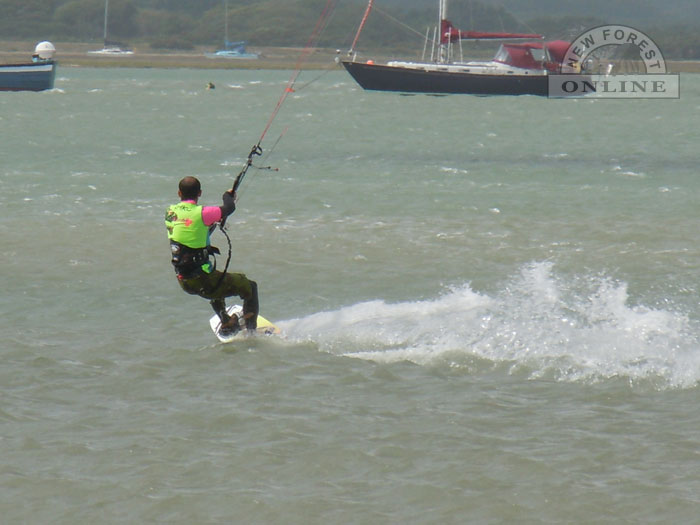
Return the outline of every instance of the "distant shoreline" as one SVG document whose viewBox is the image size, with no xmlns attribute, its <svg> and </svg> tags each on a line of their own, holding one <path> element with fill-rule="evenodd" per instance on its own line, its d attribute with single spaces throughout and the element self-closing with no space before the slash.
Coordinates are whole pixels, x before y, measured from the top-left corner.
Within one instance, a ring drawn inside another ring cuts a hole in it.
<svg viewBox="0 0 700 525">
<path fill-rule="evenodd" d="M 135 54 L 122 56 L 90 55 L 88 51 L 99 49 L 100 44 L 64 43 L 54 43 L 57 50 L 56 59 L 61 67 L 95 67 L 161 68 L 165 69 L 180 68 L 203 69 L 294 69 L 303 50 L 299 48 L 287 47 L 250 47 L 247 51 L 259 54 L 259 59 L 244 59 L 208 58 L 203 54 L 214 50 L 210 47 L 199 47 L 190 51 L 140 51 L 138 46 L 134 46 Z M 36 42 L 0 42 L 0 64 L 29 62 Z M 304 61 L 304 69 L 331 69 L 337 67 L 334 60 L 338 54 L 335 49 L 316 48 Z M 700 73 L 700 60 L 666 60 L 669 73 Z M 379 61 L 386 57 L 372 56 Z M 340 56 L 345 56 L 343 51 Z M 474 57 L 480 59 L 485 57 Z"/>
<path fill-rule="evenodd" d="M 101 44 L 82 44 L 53 42 L 57 50 L 55 58 L 61 67 L 92 67 L 165 68 L 222 69 L 294 69 L 303 50 L 299 48 L 270 47 L 260 48 L 249 48 L 247 52 L 258 53 L 259 59 L 249 59 L 209 58 L 203 53 L 215 51 L 212 47 L 200 47 L 193 50 L 181 51 L 140 51 L 137 45 L 133 47 L 134 54 L 120 56 L 88 54 L 89 51 L 101 49 Z M 36 43 L 18 42 L 0 42 L 0 63 L 17 63 L 30 61 L 33 50 Z M 336 50 L 315 48 L 304 61 L 304 69 L 327 69 L 335 67 Z"/>
</svg>

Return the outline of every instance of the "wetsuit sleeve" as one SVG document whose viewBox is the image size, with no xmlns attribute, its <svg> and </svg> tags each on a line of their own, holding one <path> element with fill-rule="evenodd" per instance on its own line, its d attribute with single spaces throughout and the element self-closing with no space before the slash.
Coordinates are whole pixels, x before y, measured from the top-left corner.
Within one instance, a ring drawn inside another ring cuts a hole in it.
<svg viewBox="0 0 700 525">
<path fill-rule="evenodd" d="M 223 194 L 222 198 L 223 200 L 223 204 L 220 208 L 221 212 L 221 219 L 225 218 L 232 214 L 235 210 L 235 201 L 234 194 L 228 191 Z"/>
</svg>

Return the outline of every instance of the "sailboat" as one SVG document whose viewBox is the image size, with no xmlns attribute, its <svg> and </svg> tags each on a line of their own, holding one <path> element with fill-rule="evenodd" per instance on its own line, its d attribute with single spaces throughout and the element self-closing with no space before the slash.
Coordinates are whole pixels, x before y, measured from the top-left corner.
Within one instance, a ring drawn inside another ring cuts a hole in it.
<svg viewBox="0 0 700 525">
<path fill-rule="evenodd" d="M 225 28 L 224 43 L 224 48 L 211 53 L 205 53 L 206 58 L 218 58 L 241 59 L 258 59 L 258 54 L 246 52 L 246 48 L 247 42 L 243 41 L 231 42 L 228 39 L 228 0 L 224 0 L 224 24 Z"/>
<path fill-rule="evenodd" d="M 105 0 L 104 20 L 103 45 L 103 49 L 100 50 L 88 51 L 89 54 L 116 56 L 125 56 L 134 54 L 132 50 L 125 47 L 124 44 L 117 42 L 110 42 L 108 39 L 108 22 L 109 0 Z"/>
<path fill-rule="evenodd" d="M 373 6 L 374 0 L 369 0 L 368 4 L 347 58 L 339 61 L 360 86 L 367 90 L 389 91 L 411 93 L 499 95 L 548 95 L 548 75 L 559 71 L 569 45 L 566 41 L 543 42 L 543 35 L 536 34 L 460 31 L 447 19 L 447 0 L 439 0 L 439 36 L 436 29 L 432 40 L 431 59 L 416 62 L 408 61 L 389 61 L 382 65 L 370 60 L 363 62 L 357 60 L 355 49 L 361 31 Z M 466 61 L 462 59 L 461 40 L 532 40 L 524 43 L 503 43 L 491 61 Z M 426 33 L 426 49 L 430 39 Z"/>
</svg>

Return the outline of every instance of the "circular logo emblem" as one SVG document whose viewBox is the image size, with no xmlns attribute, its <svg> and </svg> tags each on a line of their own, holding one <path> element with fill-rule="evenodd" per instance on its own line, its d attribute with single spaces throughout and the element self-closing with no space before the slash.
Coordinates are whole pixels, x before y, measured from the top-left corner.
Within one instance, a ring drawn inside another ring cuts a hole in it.
<svg viewBox="0 0 700 525">
<path fill-rule="evenodd" d="M 612 49 L 624 47 L 624 57 L 637 56 L 642 61 L 647 74 L 666 74 L 666 66 L 664 58 L 659 48 L 652 39 L 640 31 L 631 27 L 622 25 L 603 25 L 588 30 L 577 37 L 569 47 L 562 63 L 562 73 L 579 73 L 583 72 L 596 73 L 610 73 L 613 67 L 613 62 L 609 60 Z M 603 63 L 606 71 L 600 71 Z M 594 70 L 597 66 L 598 70 Z"/>
</svg>

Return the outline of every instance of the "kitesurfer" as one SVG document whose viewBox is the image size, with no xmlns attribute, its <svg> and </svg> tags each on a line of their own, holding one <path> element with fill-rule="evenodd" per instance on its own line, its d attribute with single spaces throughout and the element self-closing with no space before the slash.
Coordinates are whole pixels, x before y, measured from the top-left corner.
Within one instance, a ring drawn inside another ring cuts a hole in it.
<svg viewBox="0 0 700 525">
<path fill-rule="evenodd" d="M 226 311 L 225 298 L 238 295 L 243 301 L 243 314 L 246 330 L 255 331 L 257 324 L 257 317 L 259 310 L 257 284 L 241 273 L 226 273 L 216 270 L 209 259 L 210 255 L 220 252 L 209 244 L 211 227 L 234 212 L 236 195 L 232 189 L 227 191 L 222 195 L 223 202 L 222 206 L 202 206 L 197 203 L 202 193 L 200 181 L 196 177 L 188 176 L 180 180 L 178 195 L 182 201 L 167 208 L 165 222 L 171 246 L 172 262 L 180 285 L 186 293 L 209 299 L 212 307 L 221 320 L 221 332 L 228 334 L 233 333 L 241 329 L 237 315 L 229 316 Z"/>
</svg>

